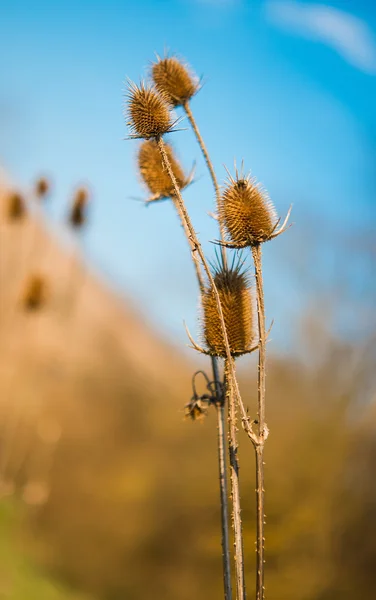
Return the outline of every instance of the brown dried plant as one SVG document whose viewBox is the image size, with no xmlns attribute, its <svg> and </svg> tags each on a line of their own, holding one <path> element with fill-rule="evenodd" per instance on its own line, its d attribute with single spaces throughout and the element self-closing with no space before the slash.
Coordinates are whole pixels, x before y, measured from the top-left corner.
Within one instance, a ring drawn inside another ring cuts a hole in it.
<svg viewBox="0 0 376 600">
<path fill-rule="evenodd" d="M 47 298 L 47 292 L 48 288 L 46 280 L 42 275 L 38 273 L 34 273 L 29 277 L 27 281 L 22 295 L 21 302 L 25 310 L 32 311 L 40 310 L 45 305 Z"/>
<path fill-rule="evenodd" d="M 129 87 L 128 102 L 129 126 L 133 137 L 152 138 L 159 150 L 163 166 L 171 181 L 175 206 L 182 221 L 198 276 L 202 298 L 204 321 L 204 335 L 208 350 L 203 349 L 195 343 L 188 332 L 193 347 L 203 353 L 213 356 L 213 369 L 217 395 L 217 404 L 221 405 L 223 414 L 224 398 L 220 396 L 217 358 L 225 358 L 225 388 L 229 406 L 229 440 L 235 545 L 236 585 L 237 599 L 242 600 L 246 597 L 238 472 L 236 406 L 240 411 L 243 428 L 252 442 L 256 451 L 257 554 L 256 599 L 264 600 L 264 477 L 263 450 L 268 431 L 265 421 L 265 349 L 266 339 L 260 244 L 277 236 L 286 229 L 290 210 L 283 225 L 278 229 L 279 221 L 274 216 L 269 203 L 250 179 L 236 176 L 236 180 L 231 179 L 225 193 L 221 196 L 213 167 L 189 107 L 189 100 L 197 90 L 189 86 L 188 71 L 178 66 L 175 59 L 160 59 L 152 70 L 154 82 L 161 95 L 149 88 L 147 95 L 143 86 L 139 88 L 131 83 Z M 205 158 L 215 188 L 221 236 L 222 267 L 212 273 L 188 214 L 181 192 L 181 188 L 162 135 L 174 129 L 172 119 L 167 117 L 171 105 L 184 107 Z M 259 347 L 258 406 L 258 420 L 251 420 L 244 406 L 235 372 L 235 357 L 240 354 L 251 352 Z M 252 349 L 252 303 L 246 277 L 237 269 L 227 267 L 226 247 L 236 248 L 251 246 L 255 265 L 259 337 L 257 347 Z M 223 497 L 223 481 L 221 481 L 223 562 L 226 600 L 231 598 L 230 570 L 225 548 L 227 523 L 224 517 L 227 505 Z M 220 480 L 223 475 L 223 463 L 220 459 Z M 221 436 L 223 441 L 224 430 L 222 426 Z M 165 103 L 164 113 L 160 103 Z M 224 239 L 227 232 L 230 241 Z M 207 279 L 203 281 L 202 270 Z M 257 432 L 252 428 L 258 424 Z M 153 105 L 156 109 L 153 115 Z"/>
<path fill-rule="evenodd" d="M 170 177 L 163 166 L 161 157 L 158 146 L 154 138 L 142 142 L 139 149 L 137 162 L 139 172 L 144 183 L 147 187 L 151 195 L 146 202 L 148 203 L 174 197 L 174 191 Z M 193 175 L 193 171 L 188 175 L 185 174 L 179 162 L 175 156 L 172 146 L 166 143 L 166 151 L 170 161 L 175 177 L 181 191 L 192 182 Z"/>
<path fill-rule="evenodd" d="M 68 218 L 68 222 L 71 227 L 75 230 L 79 229 L 86 223 L 87 219 L 87 212 L 89 197 L 89 193 L 87 187 L 79 187 L 76 192 L 73 199 L 72 205 L 69 212 Z"/>
<path fill-rule="evenodd" d="M 16 192 L 11 192 L 7 198 L 6 207 L 6 217 L 9 222 L 15 222 L 23 220 L 27 214 L 26 204 L 24 198 L 20 193 Z"/>
<path fill-rule="evenodd" d="M 264 567 L 265 561 L 264 542 L 265 538 L 264 529 L 265 522 L 264 497 L 264 445 L 269 433 L 265 419 L 266 345 L 266 339 L 264 293 L 262 269 L 261 244 L 278 236 L 286 230 L 291 207 L 282 226 L 277 230 L 280 221 L 277 217 L 273 206 L 266 192 L 249 177 L 244 177 L 236 171 L 236 178 L 230 176 L 221 198 L 219 216 L 227 231 L 230 241 L 227 245 L 237 249 L 247 247 L 251 247 L 255 270 L 259 340 L 258 383 L 258 431 L 257 440 L 254 444 L 256 459 L 256 504 L 257 520 L 256 527 L 257 531 L 256 548 L 256 600 L 264 600 Z"/>
<path fill-rule="evenodd" d="M 43 177 L 41 177 L 36 181 L 35 186 L 35 196 L 39 199 L 44 199 L 50 191 L 50 184 L 47 178 Z"/>
</svg>

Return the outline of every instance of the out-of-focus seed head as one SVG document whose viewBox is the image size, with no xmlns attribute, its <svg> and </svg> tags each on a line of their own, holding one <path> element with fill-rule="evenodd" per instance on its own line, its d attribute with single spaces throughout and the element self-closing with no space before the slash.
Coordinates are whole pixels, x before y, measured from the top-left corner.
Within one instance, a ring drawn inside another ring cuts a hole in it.
<svg viewBox="0 0 376 600">
<path fill-rule="evenodd" d="M 27 213 L 26 208 L 25 201 L 21 194 L 17 192 L 13 192 L 8 195 L 6 206 L 6 215 L 7 219 L 11 222 L 20 221 L 25 217 Z"/>
<path fill-rule="evenodd" d="M 156 87 L 158 91 L 166 95 L 171 105 L 176 107 L 188 102 L 199 89 L 199 83 L 196 77 L 190 73 L 189 68 L 175 57 L 167 57 L 163 59 L 158 58 L 157 62 L 152 64 L 151 72 Z"/>
<path fill-rule="evenodd" d="M 131 137 L 138 137 L 147 139 L 163 135 L 171 131 L 174 124 L 172 121 L 169 106 L 166 98 L 152 87 L 148 87 L 141 83 L 140 86 L 130 82 L 127 97 L 127 110 L 128 122 L 131 132 Z"/>
<path fill-rule="evenodd" d="M 89 193 L 86 187 L 81 187 L 77 189 L 74 197 L 71 209 L 69 214 L 68 221 L 70 225 L 73 229 L 80 229 L 86 223 L 87 219 L 87 210 L 89 197 Z"/>
<path fill-rule="evenodd" d="M 222 266 L 214 272 L 214 281 L 220 298 L 231 354 L 236 357 L 251 350 L 253 337 L 253 306 L 250 286 L 246 274 L 240 264 L 227 268 Z M 210 285 L 203 295 L 202 301 L 203 307 L 203 322 L 204 338 L 209 351 L 217 356 L 226 357 L 226 350 L 216 300 L 213 289 Z"/>
<path fill-rule="evenodd" d="M 45 278 L 39 274 L 34 274 L 27 280 L 22 299 L 22 304 L 25 310 L 30 311 L 35 311 L 41 309 L 44 305 L 46 301 L 47 297 L 47 286 Z"/>
<path fill-rule="evenodd" d="M 138 168 L 142 179 L 153 196 L 153 198 L 160 199 L 173 197 L 175 194 L 171 179 L 166 169 L 164 168 L 160 151 L 156 140 L 147 140 L 141 143 L 138 154 Z M 183 189 L 190 183 L 191 178 L 186 176 L 173 151 L 171 145 L 165 142 L 165 150 L 179 188 Z"/>
<path fill-rule="evenodd" d="M 37 197 L 37 198 L 42 199 L 47 195 L 50 189 L 50 185 L 48 180 L 44 177 L 40 177 L 36 182 L 35 187 L 35 193 Z"/>
<path fill-rule="evenodd" d="M 267 241 L 272 235 L 275 229 L 277 223 L 277 219 L 274 208 L 268 196 L 255 181 L 249 177 L 243 178 L 237 176 L 236 179 L 230 177 L 222 195 L 219 208 L 219 218 L 225 226 L 230 242 L 235 246 L 244 247 Z"/>
</svg>

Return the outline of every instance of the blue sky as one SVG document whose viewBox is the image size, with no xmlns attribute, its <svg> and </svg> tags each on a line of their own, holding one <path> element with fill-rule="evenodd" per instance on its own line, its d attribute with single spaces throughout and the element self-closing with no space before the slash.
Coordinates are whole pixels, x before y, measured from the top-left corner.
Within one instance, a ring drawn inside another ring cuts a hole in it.
<svg viewBox="0 0 376 600">
<path fill-rule="evenodd" d="M 279 214 L 284 215 L 292 202 L 294 229 L 265 248 L 265 272 L 269 314 L 276 317 L 275 338 L 282 342 L 296 309 L 306 305 L 310 271 L 331 281 L 333 264 L 318 248 L 345 256 L 352 250 L 331 244 L 330 230 L 343 237 L 372 227 L 375 222 L 376 94 L 376 5 L 370 0 L 319 2 L 237 0 L 83 1 L 0 0 L 0 162 L 14 180 L 27 187 L 39 173 L 47 173 L 53 178 L 55 191 L 49 217 L 57 221 L 64 213 L 66 202 L 78 182 L 89 182 L 93 195 L 91 225 L 84 240 L 85 252 L 100 273 L 117 288 L 122 289 L 158 328 L 184 341 L 183 318 L 196 330 L 197 292 L 188 250 L 170 203 L 147 208 L 132 198 L 145 196 L 134 169 L 137 142 L 124 140 L 127 134 L 122 112 L 126 77 L 137 80 L 146 74 L 149 61 L 166 48 L 183 56 L 207 83 L 191 104 L 221 181 L 226 177 L 223 167 L 243 158 L 246 166 L 267 188 Z M 213 189 L 190 130 L 171 136 L 177 151 L 187 169 L 196 159 L 198 180 L 185 194 L 193 219 L 208 252 L 213 253 L 209 240 L 217 237 L 215 223 L 205 214 L 213 208 Z M 307 239 L 313 248 L 307 252 Z"/>
</svg>

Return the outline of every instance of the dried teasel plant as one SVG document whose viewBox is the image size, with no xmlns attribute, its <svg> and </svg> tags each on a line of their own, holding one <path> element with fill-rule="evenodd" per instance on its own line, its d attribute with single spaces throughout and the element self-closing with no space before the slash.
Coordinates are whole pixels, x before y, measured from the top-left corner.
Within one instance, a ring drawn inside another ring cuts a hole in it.
<svg viewBox="0 0 376 600">
<path fill-rule="evenodd" d="M 165 96 L 157 92 L 152 86 L 145 85 L 142 81 L 138 87 L 135 83 L 128 81 L 127 110 L 128 125 L 130 129 L 130 137 L 148 139 L 163 135 L 174 130 L 177 120 L 173 120 L 169 105 Z"/>
<path fill-rule="evenodd" d="M 45 177 L 41 177 L 36 181 L 34 190 L 35 192 L 35 196 L 39 199 L 43 199 L 49 194 L 50 190 L 50 184 L 49 180 Z"/>
<path fill-rule="evenodd" d="M 147 129 L 141 128 L 137 122 L 138 116 L 138 111 L 132 110 L 137 103 L 143 90 L 131 83 L 127 99 L 128 109 L 127 113 L 130 119 L 130 127 L 132 132 L 137 131 L 142 134 L 148 141 L 152 137 L 159 151 L 163 169 L 167 174 L 172 185 L 172 192 L 171 196 L 180 219 L 190 247 L 200 291 L 204 291 L 204 281 L 202 273 L 202 267 L 211 278 L 210 269 L 207 264 L 186 210 L 180 191 L 179 178 L 174 168 L 175 164 L 171 159 L 168 149 L 160 134 L 155 135 L 153 125 Z M 229 541 L 227 527 L 228 520 L 227 495 L 227 476 L 225 466 L 225 455 L 224 396 L 221 390 L 218 366 L 215 357 L 212 357 L 213 377 L 217 394 L 217 400 L 215 404 L 218 422 L 218 449 L 220 484 L 222 534 L 223 562 L 225 594 L 226 600 L 231 600 L 231 585 L 230 562 Z M 166 132 L 170 131 L 172 126 L 169 126 Z M 166 95 L 162 94 L 161 98 L 165 99 Z M 156 119 L 151 119 L 152 125 Z M 169 110 L 168 104 L 165 110 Z"/>
<path fill-rule="evenodd" d="M 202 326 L 204 339 L 209 352 L 225 360 L 225 379 L 224 386 L 228 407 L 230 473 L 231 477 L 232 517 L 234 536 L 235 562 L 237 593 L 237 598 L 242 599 L 246 598 L 244 554 L 241 514 L 237 428 L 237 408 L 233 391 L 229 360 L 226 355 L 226 348 L 217 306 L 211 285 L 202 296 L 203 313 Z M 252 345 L 254 337 L 253 314 L 253 303 L 249 278 L 243 262 L 239 259 L 235 263 L 235 257 L 231 268 L 220 263 L 214 268 L 214 281 L 220 298 L 230 351 L 233 358 L 256 350 Z"/>
<path fill-rule="evenodd" d="M 174 189 L 169 176 L 163 165 L 161 155 L 155 139 L 150 139 L 142 142 L 138 152 L 137 165 L 141 178 L 151 195 L 145 202 L 148 203 L 174 197 Z M 171 145 L 167 143 L 165 145 L 167 154 L 178 185 L 181 190 L 185 188 L 192 182 L 194 169 L 187 176 L 175 155 Z"/>
<path fill-rule="evenodd" d="M 76 191 L 73 198 L 72 204 L 69 211 L 68 218 L 68 223 L 72 229 L 77 230 L 81 229 L 87 221 L 87 213 L 89 197 L 89 190 L 85 187 L 79 187 Z"/>
<path fill-rule="evenodd" d="M 280 221 L 277 217 L 272 203 L 268 195 L 255 180 L 238 173 L 237 168 L 235 179 L 228 172 L 229 178 L 220 200 L 219 217 L 229 237 L 229 242 L 220 242 L 232 248 L 238 248 L 251 247 L 255 271 L 259 341 L 258 380 L 258 435 L 253 441 L 256 458 L 256 509 L 257 515 L 256 532 L 256 600 L 264 600 L 264 567 L 265 559 L 264 542 L 265 538 L 264 529 L 265 522 L 264 473 L 264 445 L 269 433 L 265 420 L 266 372 L 266 345 L 267 337 L 265 323 L 265 312 L 261 244 L 278 236 L 286 230 L 291 208 L 291 206 L 283 224 L 279 227 Z"/>
<path fill-rule="evenodd" d="M 219 210 L 220 196 L 221 198 L 219 183 L 208 151 L 190 106 L 190 102 L 200 89 L 201 85 L 200 79 L 197 77 L 186 62 L 174 56 L 167 56 L 160 58 L 157 54 L 157 62 L 151 64 L 151 76 L 157 89 L 167 100 L 173 107 L 182 106 L 191 126 L 203 156 L 213 184 L 216 198 L 217 211 Z M 226 265 L 226 252 L 223 245 L 221 249 L 223 263 Z M 219 225 L 222 242 L 224 240 L 224 229 L 220 220 Z"/>
<path fill-rule="evenodd" d="M 27 214 L 26 204 L 24 198 L 20 193 L 16 192 L 11 192 L 8 196 L 6 200 L 6 217 L 9 222 L 15 222 L 23 220 Z"/>
<path fill-rule="evenodd" d="M 234 357 L 251 352 L 254 335 L 253 326 L 253 311 L 251 293 L 248 274 L 243 268 L 243 263 L 239 260 L 237 264 L 233 264 L 231 268 L 218 265 L 214 270 L 214 281 L 220 297 L 228 338 L 231 353 Z M 212 288 L 208 286 L 202 296 L 203 312 L 203 328 L 207 351 L 214 355 L 222 358 L 226 358 L 226 349 L 216 302 Z"/>
<path fill-rule="evenodd" d="M 48 288 L 46 279 L 40 273 L 34 273 L 28 278 L 22 295 L 21 302 L 24 309 L 28 311 L 36 311 L 41 309 L 46 305 Z"/>
<path fill-rule="evenodd" d="M 238 477 L 236 407 L 240 410 L 242 426 L 256 449 L 257 555 L 256 599 L 264 600 L 264 564 L 263 525 L 264 515 L 263 448 L 268 432 L 265 420 L 265 346 L 266 340 L 261 267 L 257 262 L 257 254 L 261 242 L 269 240 L 283 232 L 287 226 L 288 215 L 283 225 L 278 229 L 279 222 L 272 213 L 261 223 L 248 226 L 245 238 L 231 237 L 231 231 L 236 232 L 224 217 L 222 197 L 212 163 L 190 108 L 190 101 L 198 89 L 193 81 L 188 81 L 191 75 L 185 66 L 176 64 L 177 59 L 166 58 L 162 60 L 158 58 L 158 62 L 152 66 L 152 75 L 157 92 L 148 87 L 149 93 L 157 94 L 158 102 L 165 103 L 165 116 L 174 107 L 183 106 L 204 156 L 215 190 L 221 239 L 220 243 L 222 267 L 218 272 L 211 270 L 191 221 L 182 196 L 179 182 L 168 154 L 163 136 L 171 131 L 176 123 L 170 118 L 158 119 L 162 113 L 160 105 L 153 116 L 153 105 L 144 89 L 130 83 L 128 98 L 128 111 L 131 136 L 154 140 L 161 156 L 163 167 L 170 178 L 173 190 L 171 195 L 184 227 L 197 273 L 201 292 L 204 318 L 213 323 L 213 331 L 209 332 L 204 322 L 204 337 L 207 349 L 202 348 L 195 343 L 188 332 L 193 348 L 212 357 L 217 406 L 224 410 L 224 396 L 228 397 L 229 411 L 229 443 L 232 483 L 233 521 L 235 542 L 236 590 L 237 600 L 244 600 L 246 596 L 243 559 L 239 484 Z M 252 347 L 253 329 L 246 324 L 252 322 L 252 300 L 247 307 L 245 299 L 248 294 L 247 285 L 244 279 L 227 275 L 234 269 L 227 266 L 226 248 L 237 248 L 251 246 L 255 264 L 259 339 L 256 347 Z M 235 357 L 249 351 L 259 348 L 258 420 L 251 420 L 243 404 L 235 369 Z M 225 471 L 224 467 L 223 454 L 219 453 L 222 512 L 222 534 L 225 599 L 230 600 L 232 594 L 226 536 L 227 525 L 226 512 L 226 502 L 223 498 L 224 483 L 221 479 Z M 230 304 L 235 312 L 240 310 L 244 319 L 243 332 L 237 331 L 235 323 L 229 318 Z M 220 386 L 217 359 L 225 361 L 224 376 L 224 386 Z M 223 450 L 224 422 L 223 417 L 218 422 L 219 436 L 219 448 Z M 197 400 L 188 406 L 193 415 L 197 414 Z M 142 95 L 142 111 L 132 110 Z M 236 304 L 230 302 L 234 288 L 239 295 Z M 247 217 L 247 211 L 241 212 L 241 202 L 236 218 Z M 157 127 L 155 123 L 159 120 L 163 126 Z M 200 416 L 203 412 L 201 404 L 199 408 Z M 258 432 L 252 428 L 258 424 Z M 266 210 L 270 209 L 270 205 L 265 205 Z"/>
</svg>

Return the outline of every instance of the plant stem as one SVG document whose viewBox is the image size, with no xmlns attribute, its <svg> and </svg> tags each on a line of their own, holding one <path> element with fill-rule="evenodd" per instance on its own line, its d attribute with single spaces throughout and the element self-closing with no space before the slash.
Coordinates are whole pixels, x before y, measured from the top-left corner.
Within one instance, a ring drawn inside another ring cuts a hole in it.
<svg viewBox="0 0 376 600">
<path fill-rule="evenodd" d="M 216 386 L 216 405 L 215 405 L 217 416 L 217 431 L 219 475 L 221 518 L 221 527 L 222 537 L 221 541 L 222 549 L 224 588 L 224 594 L 225 600 L 232 600 L 230 554 L 228 524 L 228 489 L 226 463 L 225 449 L 226 441 L 225 416 L 225 398 L 219 382 L 218 360 L 215 356 L 211 357 L 213 375 Z"/>
<path fill-rule="evenodd" d="M 240 498 L 238 452 L 237 433 L 237 411 L 231 381 L 231 376 L 229 376 L 229 368 L 228 360 L 225 358 L 225 376 L 226 394 L 228 402 L 229 438 L 229 454 L 230 462 L 231 484 L 232 508 L 232 521 L 234 533 L 235 563 L 237 600 L 245 600 L 246 596 L 244 568 L 244 558 L 242 528 Z"/>
<path fill-rule="evenodd" d="M 221 195 L 217 178 L 209 155 L 203 139 L 196 123 L 188 101 L 182 105 L 185 111 L 205 160 L 208 169 L 212 180 L 215 192 L 217 211 L 219 211 Z M 222 241 L 225 241 L 225 228 L 223 223 L 220 219 L 219 222 L 220 236 Z M 224 246 L 221 246 L 221 254 L 224 267 L 227 267 L 227 261 L 226 250 Z"/>
<path fill-rule="evenodd" d="M 259 443 L 255 445 L 256 461 L 256 502 L 257 524 L 257 536 L 256 551 L 257 555 L 256 576 L 256 600 L 264 600 L 264 567 L 265 563 L 264 554 L 264 526 L 265 522 L 264 507 L 264 444 L 266 435 L 265 414 L 265 381 L 266 347 L 265 317 L 264 296 L 262 270 L 262 261 L 261 244 L 252 246 L 252 251 L 255 268 L 255 272 L 257 295 L 257 303 L 259 338 L 258 386 L 258 433 Z"/>
<path fill-rule="evenodd" d="M 238 403 L 242 413 L 242 423 L 248 435 L 254 443 L 257 442 L 257 437 L 252 429 L 250 421 L 241 398 L 240 392 L 234 369 L 221 303 L 218 291 L 208 264 L 187 211 L 178 185 L 165 149 L 163 138 L 159 136 L 156 139 L 164 164 L 172 182 L 176 196 L 176 206 L 179 211 L 179 215 L 186 225 L 187 235 L 191 250 L 192 259 L 196 262 L 200 258 L 203 267 L 207 276 L 216 301 L 217 308 L 221 326 L 226 353 L 226 356 L 229 361 L 229 372 L 236 397 Z"/>
</svg>

